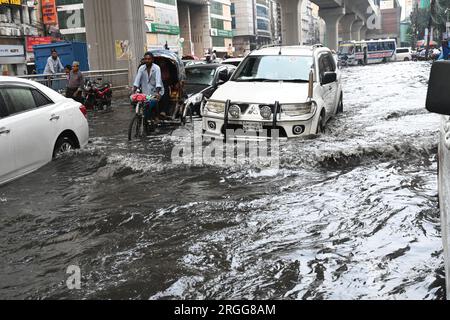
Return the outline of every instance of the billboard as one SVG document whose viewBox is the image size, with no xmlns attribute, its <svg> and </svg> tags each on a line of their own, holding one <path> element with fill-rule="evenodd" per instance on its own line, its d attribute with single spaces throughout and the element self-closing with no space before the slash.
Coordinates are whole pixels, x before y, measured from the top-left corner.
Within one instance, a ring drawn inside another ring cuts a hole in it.
<svg viewBox="0 0 450 320">
<path fill-rule="evenodd" d="M 43 23 L 46 25 L 56 25 L 58 24 L 58 20 L 56 4 L 55 0 L 42 0 L 42 5 Z"/>
</svg>

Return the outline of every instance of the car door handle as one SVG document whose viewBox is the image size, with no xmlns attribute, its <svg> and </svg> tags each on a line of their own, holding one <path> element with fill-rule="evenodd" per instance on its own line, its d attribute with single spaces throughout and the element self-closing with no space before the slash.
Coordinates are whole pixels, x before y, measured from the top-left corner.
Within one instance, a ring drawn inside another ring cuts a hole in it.
<svg viewBox="0 0 450 320">
<path fill-rule="evenodd" d="M 0 128 L 0 135 L 3 134 L 9 134 L 10 132 L 10 130 L 5 128 Z"/>
<path fill-rule="evenodd" d="M 60 118 L 60 116 L 56 115 L 52 115 L 50 119 L 49 118 L 50 121 L 59 120 Z"/>
</svg>

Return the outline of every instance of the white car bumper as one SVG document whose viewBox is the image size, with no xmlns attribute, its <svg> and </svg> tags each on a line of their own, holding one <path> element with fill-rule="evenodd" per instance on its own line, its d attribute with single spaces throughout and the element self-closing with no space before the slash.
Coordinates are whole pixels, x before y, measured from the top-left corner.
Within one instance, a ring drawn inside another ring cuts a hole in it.
<svg viewBox="0 0 450 320">
<path fill-rule="evenodd" d="M 281 138 L 290 138 L 301 137 L 316 134 L 318 120 L 316 115 L 307 115 L 309 116 L 291 117 L 282 117 L 276 124 L 276 129 L 278 129 L 278 136 Z M 224 136 L 225 130 L 225 121 L 222 115 L 218 117 L 208 114 L 203 116 L 203 125 L 202 123 L 203 133 L 205 136 L 218 137 Z M 227 128 L 230 130 L 236 130 L 236 137 L 243 133 L 244 122 L 257 122 L 261 123 L 268 136 L 272 136 L 270 131 L 273 129 L 273 122 L 271 121 L 243 120 L 229 119 Z"/>
</svg>

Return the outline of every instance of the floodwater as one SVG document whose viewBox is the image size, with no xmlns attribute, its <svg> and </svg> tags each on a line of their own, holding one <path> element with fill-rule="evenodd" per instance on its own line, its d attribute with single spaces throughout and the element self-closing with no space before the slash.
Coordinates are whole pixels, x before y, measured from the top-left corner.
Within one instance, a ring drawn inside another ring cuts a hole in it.
<svg viewBox="0 0 450 320">
<path fill-rule="evenodd" d="M 280 142 L 280 170 L 262 167 L 252 164 L 227 166 L 174 164 L 170 159 L 174 143 L 169 137 L 170 132 L 150 137 L 147 141 L 127 141 L 127 126 L 132 114 L 126 103 L 118 103 L 113 113 L 90 115 L 91 143 L 86 149 L 62 157 L 36 172 L 0 188 L 0 299 L 377 299 L 445 299 L 444 267 L 437 196 L 437 150 L 439 117 L 427 113 L 424 107 L 430 64 L 407 62 L 343 69 L 345 112 L 330 122 L 326 133 L 318 138 Z M 81 290 L 68 290 L 66 269 L 71 265 L 80 266 Z"/>
</svg>

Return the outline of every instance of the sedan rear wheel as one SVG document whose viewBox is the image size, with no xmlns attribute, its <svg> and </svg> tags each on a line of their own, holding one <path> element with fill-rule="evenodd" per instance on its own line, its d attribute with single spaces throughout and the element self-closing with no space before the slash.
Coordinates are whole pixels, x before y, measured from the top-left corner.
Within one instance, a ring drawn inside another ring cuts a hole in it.
<svg viewBox="0 0 450 320">
<path fill-rule="evenodd" d="M 53 154 L 53 158 L 57 157 L 58 155 L 66 153 L 71 151 L 75 149 L 76 145 L 72 139 L 66 136 L 61 136 L 63 137 L 58 138 L 57 142 L 56 142 Z"/>
</svg>

